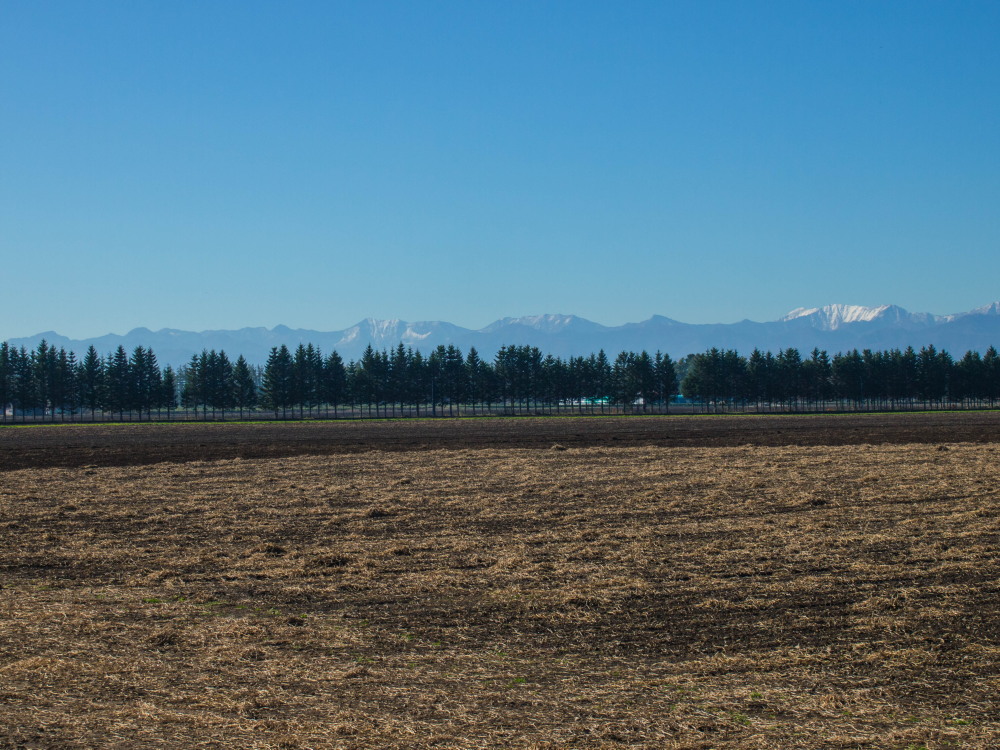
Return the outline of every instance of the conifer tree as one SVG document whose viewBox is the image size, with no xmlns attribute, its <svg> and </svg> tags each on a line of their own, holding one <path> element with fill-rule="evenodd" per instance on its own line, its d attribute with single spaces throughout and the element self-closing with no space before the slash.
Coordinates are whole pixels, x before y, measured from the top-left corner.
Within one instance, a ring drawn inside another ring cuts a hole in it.
<svg viewBox="0 0 1000 750">
<path fill-rule="evenodd" d="M 397 402 L 403 414 L 404 402 L 408 399 L 409 386 L 409 356 L 402 342 L 399 342 L 396 348 L 390 352 L 388 363 L 388 391 L 387 398 L 393 405 L 393 412 L 395 408 Z"/>
<path fill-rule="evenodd" d="M 464 363 L 466 381 L 468 385 L 468 392 L 473 414 L 475 414 L 477 401 L 482 401 L 486 399 L 488 388 L 486 366 L 480 357 L 477 349 L 473 346 L 469 350 Z"/>
<path fill-rule="evenodd" d="M 177 377 L 175 372 L 169 364 L 162 372 L 160 395 L 158 403 L 158 407 L 166 408 L 167 412 L 167 419 L 170 420 L 170 410 L 177 406 Z"/>
<path fill-rule="evenodd" d="M 1000 354 L 995 347 L 990 346 L 984 354 L 983 359 L 983 364 L 985 383 L 984 396 L 988 401 L 991 407 L 995 406 L 1000 397 Z"/>
<path fill-rule="evenodd" d="M 306 356 L 308 379 L 308 404 L 310 412 L 322 403 L 323 358 L 320 349 L 309 343 L 306 348 Z"/>
<path fill-rule="evenodd" d="M 152 407 L 157 406 L 161 393 L 162 376 L 153 350 L 139 346 L 134 349 L 129 364 L 130 381 L 129 386 L 129 410 L 137 409 L 141 420 L 143 411 L 147 413 L 147 418 L 151 418 Z"/>
<path fill-rule="evenodd" d="M 147 384 L 148 390 L 145 396 L 147 414 L 147 418 L 151 418 L 151 411 L 154 407 L 159 409 L 162 401 L 163 389 L 163 382 L 162 384 L 163 373 L 159 366 L 157 358 L 155 354 L 151 348 L 147 348 L 145 363 L 147 371 L 145 378 Z"/>
<path fill-rule="evenodd" d="M 441 404 L 443 414 L 444 395 L 444 365 L 446 350 L 442 344 L 435 349 L 428 355 L 426 362 L 427 379 L 430 387 L 430 397 L 432 416 L 438 416 L 438 404 Z"/>
<path fill-rule="evenodd" d="M 272 409 L 277 413 L 280 409 L 283 417 L 287 417 L 287 409 L 292 405 L 293 389 L 293 357 L 285 344 L 278 347 L 273 347 L 266 363 L 262 386 L 262 403 L 268 408 Z"/>
<path fill-rule="evenodd" d="M 300 343 L 296 349 L 293 361 L 292 376 L 292 403 L 299 405 L 300 418 L 304 417 L 304 411 L 307 407 L 311 410 L 319 401 L 319 397 L 322 363 L 321 354 L 311 343 L 304 345 Z"/>
<path fill-rule="evenodd" d="M 96 410 L 101 406 L 103 399 L 104 371 L 103 361 L 93 345 L 90 345 L 79 368 L 79 383 L 81 404 L 90 411 L 92 421 L 95 417 Z"/>
<path fill-rule="evenodd" d="M 37 348 L 32 354 L 32 364 L 34 372 L 34 395 L 37 402 L 37 406 L 41 408 L 44 420 L 45 411 L 51 406 L 51 382 L 53 374 L 53 360 L 54 350 L 50 350 L 46 340 L 42 339 Z M 54 420 L 54 409 L 52 409 L 52 415 Z"/>
<path fill-rule="evenodd" d="M 647 411 L 647 405 L 656 398 L 658 391 L 658 379 L 654 361 L 647 351 L 643 350 L 634 356 L 632 366 L 634 370 L 634 378 L 638 385 L 643 411 Z"/>
<path fill-rule="evenodd" d="M 810 359 L 804 361 L 802 365 L 802 379 L 800 395 L 804 396 L 806 400 L 818 405 L 824 402 L 830 397 L 831 389 L 830 385 L 832 370 L 828 353 L 815 348 L 811 352 Z"/>
<path fill-rule="evenodd" d="M 549 354 L 542 358 L 540 393 L 544 402 L 550 405 L 554 404 L 557 412 L 568 398 L 570 383 L 569 371 L 567 363 L 559 357 Z"/>
<path fill-rule="evenodd" d="M 67 412 L 73 417 L 80 406 L 79 396 L 78 371 L 75 354 L 60 348 L 55 358 L 54 368 L 52 374 L 51 389 L 53 409 L 58 408 L 60 412 L 60 420 L 64 419 Z"/>
<path fill-rule="evenodd" d="M 347 392 L 347 373 L 343 360 L 335 349 L 326 358 L 323 363 L 321 396 L 324 402 L 334 407 L 334 416 L 337 416 L 337 407 L 345 400 Z"/>
<path fill-rule="evenodd" d="M 932 344 L 921 349 L 918 355 L 918 369 L 917 392 L 921 400 L 925 402 L 940 402 L 945 399 L 947 393 L 949 376 L 952 364 L 950 355 L 943 351 L 939 352 Z"/>
<path fill-rule="evenodd" d="M 593 395 L 600 400 L 602 413 L 603 413 L 605 400 L 612 394 L 611 381 L 612 368 L 608 357 L 602 348 L 598 353 L 594 362 L 593 377 L 593 383 L 597 392 Z"/>
<path fill-rule="evenodd" d="M 801 356 L 798 350 L 794 348 L 788 348 L 778 353 L 776 360 L 782 386 L 781 398 L 790 409 L 796 403 L 802 393 L 803 371 L 803 365 Z"/>
<path fill-rule="evenodd" d="M 430 375 L 426 360 L 419 350 L 415 351 L 408 349 L 407 353 L 408 365 L 408 370 L 410 374 L 408 400 L 415 404 L 417 416 L 420 416 L 420 406 L 426 403 L 427 397 L 430 392 Z"/>
<path fill-rule="evenodd" d="M 866 366 L 861 354 L 855 349 L 848 353 L 835 355 L 832 362 L 832 374 L 835 392 L 841 401 L 850 401 L 855 409 L 859 408 L 866 395 Z"/>
<path fill-rule="evenodd" d="M 240 354 L 233 368 L 233 390 L 235 398 L 235 405 L 240 409 L 240 419 L 244 418 L 244 410 L 254 408 L 257 403 L 257 391 L 252 372 L 244 356 Z"/>
<path fill-rule="evenodd" d="M 21 410 L 22 417 L 26 418 L 28 409 L 34 411 L 38 406 L 35 372 L 32 358 L 24 346 L 11 352 L 12 372 L 12 384 L 11 401 L 15 410 Z"/>
<path fill-rule="evenodd" d="M 199 405 L 204 404 L 204 366 L 207 361 L 207 353 L 203 350 L 201 356 L 193 354 L 187 365 L 182 370 L 183 385 L 181 391 L 181 404 L 188 409 L 194 408 L 196 418 Z"/>
<path fill-rule="evenodd" d="M 441 372 L 442 382 L 442 394 L 448 401 L 449 414 L 453 416 L 455 405 L 460 404 L 465 397 L 466 389 L 466 374 L 463 355 L 460 349 L 449 343 L 442 353 Z"/>
<path fill-rule="evenodd" d="M 0 344 L 0 421 L 6 421 L 8 406 L 11 402 L 12 383 L 13 377 L 11 359 L 11 348 L 6 340 Z"/>
<path fill-rule="evenodd" d="M 123 346 L 119 345 L 113 354 L 109 355 L 106 367 L 106 386 L 104 390 L 104 398 L 103 411 L 118 412 L 120 421 L 124 419 L 124 412 L 127 408 L 132 411 L 129 403 L 130 389 L 130 375 L 129 358 Z"/>
<path fill-rule="evenodd" d="M 211 399 L 214 412 L 217 407 L 220 411 L 224 420 L 226 410 L 232 408 L 235 403 L 235 390 L 232 364 L 224 350 L 220 350 L 217 354 L 213 349 L 210 355 Z"/>
<path fill-rule="evenodd" d="M 657 386 L 657 398 L 669 412 L 669 405 L 678 391 L 678 384 L 674 362 L 669 355 L 657 351 L 654 360 L 654 375 Z"/>
<path fill-rule="evenodd" d="M 955 363 L 954 371 L 951 380 L 951 397 L 964 405 L 967 401 L 982 402 L 986 389 L 985 370 L 982 357 L 975 351 L 967 351 L 961 360 Z"/>
</svg>

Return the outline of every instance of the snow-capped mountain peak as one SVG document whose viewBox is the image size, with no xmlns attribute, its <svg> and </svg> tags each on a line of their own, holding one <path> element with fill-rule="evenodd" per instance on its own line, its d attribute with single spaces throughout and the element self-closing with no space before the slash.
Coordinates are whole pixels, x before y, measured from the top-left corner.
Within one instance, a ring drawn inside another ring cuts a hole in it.
<svg viewBox="0 0 1000 750">
<path fill-rule="evenodd" d="M 872 307 L 854 305 L 834 304 L 821 307 L 811 308 L 798 308 L 783 316 L 779 321 L 784 322 L 802 318 L 811 318 L 812 325 L 823 330 L 836 330 L 843 324 L 862 322 L 871 322 L 881 317 L 893 306 L 887 305 Z M 898 310 L 905 316 L 905 310 Z"/>
<path fill-rule="evenodd" d="M 540 330 L 553 331 L 562 329 L 570 325 L 576 320 L 576 316 L 559 314 L 544 314 L 542 315 L 526 316 L 516 319 L 512 322 Z"/>
<path fill-rule="evenodd" d="M 513 326 L 530 328 L 536 331 L 552 334 L 556 334 L 571 328 L 577 330 L 597 330 L 605 327 L 575 315 L 555 314 L 541 314 L 543 315 L 524 316 L 513 318 L 509 317 L 498 320 L 482 330 L 490 332 Z"/>
<path fill-rule="evenodd" d="M 336 350 L 346 362 L 360 357 L 368 345 L 381 351 L 402 345 L 427 353 L 439 346 L 453 344 L 465 352 L 474 346 L 482 358 L 490 358 L 504 345 L 531 345 L 555 356 L 587 356 L 602 349 L 610 356 L 621 351 L 663 351 L 676 358 L 721 346 L 747 353 L 757 348 L 763 351 L 777 351 L 793 346 L 806 353 L 815 347 L 834 353 L 854 348 L 880 350 L 931 345 L 950 351 L 956 358 L 969 349 L 984 352 L 991 346 L 1000 346 L 1000 301 L 970 311 L 946 316 L 911 312 L 894 305 L 876 306 L 835 305 L 794 309 L 778 321 L 689 324 L 655 315 L 646 321 L 607 326 L 571 315 L 540 315 L 501 319 L 477 331 L 446 322 L 367 318 L 344 330 L 318 331 L 281 326 L 193 332 L 171 329 L 152 331 L 140 327 L 125 335 L 112 334 L 75 341 L 50 331 L 25 338 L 7 340 L 10 346 L 35 349 L 43 338 L 51 345 L 64 346 L 81 358 L 91 344 L 103 355 L 122 345 L 128 351 L 137 346 L 153 348 L 160 363 L 182 366 L 203 349 L 225 350 L 233 357 L 242 353 L 252 364 L 264 364 L 273 346 L 311 343 L 325 353 Z"/>
<path fill-rule="evenodd" d="M 984 306 L 974 309 L 967 314 L 971 315 L 985 315 L 1000 316 L 1000 301 L 996 301 Z"/>
</svg>

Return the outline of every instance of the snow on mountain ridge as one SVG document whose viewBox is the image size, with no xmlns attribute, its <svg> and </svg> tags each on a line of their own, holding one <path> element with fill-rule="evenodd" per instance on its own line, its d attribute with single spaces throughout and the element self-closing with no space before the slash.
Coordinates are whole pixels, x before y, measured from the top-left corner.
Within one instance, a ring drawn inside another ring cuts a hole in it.
<svg viewBox="0 0 1000 750">
<path fill-rule="evenodd" d="M 786 322 L 801 318 L 811 317 L 815 326 L 824 330 L 837 330 L 841 325 L 859 322 L 870 322 L 877 319 L 893 306 L 889 305 L 884 305 L 873 307 L 839 304 L 833 304 L 815 308 L 796 308 L 778 320 L 781 322 Z M 906 311 L 899 309 L 905 315 Z"/>
<path fill-rule="evenodd" d="M 602 350 L 611 353 L 619 351 L 662 350 L 676 357 L 722 345 L 746 353 L 756 349 L 775 351 L 791 346 L 807 352 L 816 346 L 834 352 L 858 348 L 884 349 L 931 345 L 957 353 L 974 349 L 983 353 L 989 346 L 1000 345 L 1000 301 L 967 312 L 948 315 L 912 313 L 892 304 L 873 307 L 838 305 L 795 309 L 777 321 L 689 324 L 655 315 L 645 321 L 607 326 L 572 315 L 539 315 L 500 319 L 477 331 L 446 322 L 367 318 L 343 330 L 316 331 L 284 326 L 198 331 L 136 329 L 124 335 L 115 334 L 75 341 L 51 331 L 7 342 L 12 346 L 37 347 L 41 339 L 82 356 L 90 344 L 103 354 L 122 344 L 127 351 L 138 345 L 155 349 L 160 363 L 181 366 L 205 348 L 243 354 L 252 364 L 264 364 L 272 347 L 284 344 L 294 349 L 299 343 L 312 343 L 324 352 L 335 350 L 347 361 L 360 357 L 368 344 L 377 349 L 411 346 L 426 353 L 441 345 L 454 344 L 466 352 L 474 345 L 484 358 L 492 357 L 503 345 L 532 345 L 556 356 L 579 356 Z"/>
<path fill-rule="evenodd" d="M 546 333 L 552 334 L 559 333 L 571 327 L 578 329 L 601 329 L 605 327 L 575 315 L 559 314 L 542 314 L 540 315 L 513 317 L 506 317 L 498 320 L 481 330 L 481 332 L 489 333 L 513 326 L 522 326 Z"/>
<path fill-rule="evenodd" d="M 964 317 L 973 316 L 1000 316 L 1000 301 L 996 301 L 967 312 L 944 316 L 945 320 L 953 320 Z"/>
<path fill-rule="evenodd" d="M 432 335 L 432 331 L 428 331 L 423 333 L 416 332 L 412 328 L 408 328 L 402 337 L 402 340 L 408 343 L 420 342 L 426 340 Z"/>
<path fill-rule="evenodd" d="M 542 314 L 544 315 L 526 316 L 515 319 L 513 322 L 529 326 L 533 328 L 550 331 L 560 329 L 572 324 L 576 317 L 572 315 L 552 314 Z"/>
</svg>

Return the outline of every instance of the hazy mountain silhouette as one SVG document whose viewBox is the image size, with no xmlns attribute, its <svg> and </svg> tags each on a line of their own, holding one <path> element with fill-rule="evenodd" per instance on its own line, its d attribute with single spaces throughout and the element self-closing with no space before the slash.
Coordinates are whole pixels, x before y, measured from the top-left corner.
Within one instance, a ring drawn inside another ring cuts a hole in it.
<svg viewBox="0 0 1000 750">
<path fill-rule="evenodd" d="M 161 364 L 181 365 L 203 349 L 226 350 L 233 358 L 241 353 L 252 363 L 264 363 L 271 348 L 283 344 L 293 349 L 300 343 L 313 343 L 325 353 L 335 349 L 347 360 L 358 358 L 368 344 L 380 350 L 403 344 L 426 353 L 437 346 L 454 344 L 466 352 L 474 345 L 482 356 L 489 358 L 503 345 L 531 345 L 557 356 L 585 355 L 604 349 L 611 357 L 623 350 L 663 351 L 676 358 L 713 347 L 737 350 L 746 355 L 755 348 L 774 352 L 793 346 L 805 354 L 817 347 L 832 353 L 858 348 L 878 350 L 933 345 L 960 356 L 970 349 L 982 352 L 992 345 L 1000 346 L 1000 301 L 967 312 L 949 315 L 909 312 L 895 305 L 868 307 L 841 305 L 797 309 L 773 322 L 743 321 L 725 324 L 687 324 L 661 316 L 619 326 L 606 326 L 572 315 L 543 315 L 501 319 L 477 331 L 441 321 L 418 322 L 366 319 L 344 330 L 326 332 L 280 326 L 194 332 L 171 329 L 155 331 L 140 327 L 122 335 L 113 334 L 76 341 L 51 331 L 9 341 L 13 345 L 35 348 L 42 339 L 82 355 L 91 344 L 103 355 L 122 345 L 129 351 L 137 346 L 152 347 Z"/>
</svg>

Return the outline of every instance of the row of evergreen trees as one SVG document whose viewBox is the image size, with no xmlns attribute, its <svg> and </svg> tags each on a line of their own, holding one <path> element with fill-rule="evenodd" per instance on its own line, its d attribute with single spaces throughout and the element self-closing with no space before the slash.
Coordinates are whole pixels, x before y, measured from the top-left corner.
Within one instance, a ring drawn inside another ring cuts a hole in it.
<svg viewBox="0 0 1000 750">
<path fill-rule="evenodd" d="M 378 414 L 391 414 L 408 406 L 436 413 L 446 409 L 452 414 L 458 404 L 468 405 L 474 414 L 478 407 L 502 404 L 520 408 L 532 408 L 540 405 L 573 406 L 598 403 L 668 402 L 679 392 L 675 364 L 668 355 L 623 352 L 612 362 L 604 352 L 565 359 L 543 354 L 536 346 L 502 346 L 491 363 L 482 359 L 474 347 L 466 354 L 453 345 L 437 347 L 426 356 L 401 344 L 389 351 L 376 351 L 369 345 L 359 360 L 345 364 L 336 351 L 324 358 L 313 345 L 299 346 L 293 353 L 284 346 L 272 350 L 261 377 L 260 400 L 267 408 L 284 411 L 298 409 L 300 415 L 321 405 L 363 404 Z"/>
<path fill-rule="evenodd" d="M 679 392 L 674 362 L 663 354 L 622 352 L 612 363 L 605 353 L 566 359 L 545 355 L 535 346 L 503 346 L 491 363 L 481 359 L 474 347 L 465 356 L 456 346 L 441 346 L 426 355 L 401 345 L 390 351 L 375 351 L 370 345 L 359 360 L 346 363 L 335 350 L 325 357 L 314 345 L 299 345 L 293 352 L 283 345 L 273 349 L 264 367 L 253 367 L 241 355 L 234 363 L 224 351 L 204 351 L 175 372 L 171 367 L 159 368 L 154 351 L 139 346 L 129 355 L 120 345 L 115 352 L 102 358 L 92 346 L 79 362 L 74 353 L 52 347 L 43 341 L 33 352 L 0 343 L 0 406 L 23 416 L 71 416 L 81 412 L 151 417 L 154 410 L 167 417 L 179 406 L 203 415 L 262 409 L 286 416 L 291 412 L 303 417 L 321 407 L 365 406 L 373 414 L 394 414 L 408 406 L 418 413 L 453 413 L 459 403 L 474 410 L 503 404 L 513 409 L 533 408 L 543 404 L 579 405 L 601 403 L 667 402 Z"/>
<path fill-rule="evenodd" d="M 702 354 L 692 355 L 684 361 L 686 373 L 681 387 L 685 396 L 708 404 L 791 410 L 835 402 L 843 408 L 872 409 L 911 407 L 915 404 L 949 403 L 968 406 L 995 405 L 1000 398 L 1000 354 L 991 346 L 984 355 L 970 350 L 957 362 L 945 351 L 928 346 L 917 352 L 912 347 L 887 351 L 855 350 L 830 357 L 825 351 L 813 350 L 809 359 L 803 359 L 797 349 L 787 349 L 775 355 L 756 350 L 747 358 L 732 350 L 712 349 Z"/>
<path fill-rule="evenodd" d="M 72 352 L 50 346 L 43 340 L 34 351 L 11 347 L 7 342 L 0 343 L 0 407 L 5 417 L 8 407 L 16 414 L 72 415 L 85 410 L 123 416 L 127 412 L 151 415 L 152 410 L 171 409 L 176 406 L 177 376 L 171 366 L 161 369 L 152 350 L 137 346 L 130 356 L 120 345 L 114 353 L 102 358 L 92 345 L 80 362 Z"/>
<path fill-rule="evenodd" d="M 628 410 L 668 404 L 679 394 L 713 408 L 800 409 L 835 403 L 846 409 L 896 408 L 917 403 L 995 404 L 1000 398 L 1000 357 L 992 347 L 983 355 L 969 351 L 958 362 L 935 348 L 840 353 L 834 356 L 815 349 L 806 360 L 794 348 L 776 354 L 756 350 L 747 358 L 732 350 L 713 349 L 675 361 L 665 354 L 622 352 L 612 361 L 604 352 L 560 359 L 529 346 L 503 346 L 491 361 L 483 360 L 474 348 L 465 354 L 455 346 L 440 346 L 426 355 L 401 345 L 383 352 L 369 346 L 358 360 L 345 363 L 336 350 L 325 356 L 312 344 L 273 348 L 264 367 L 251 366 L 241 355 L 233 362 L 225 352 L 204 351 L 175 372 L 171 367 L 160 368 L 153 350 L 138 346 L 130 355 L 121 346 L 104 358 L 91 346 L 83 358 L 43 342 L 32 352 L 0 343 L 0 406 L 23 415 L 69 416 L 82 412 L 152 417 L 153 410 L 168 417 L 179 406 L 202 414 L 260 410 L 301 417 L 319 410 L 365 407 L 369 414 L 390 415 L 408 409 L 419 414 L 454 413 L 458 404 L 476 410 L 596 407 L 614 404 Z"/>
</svg>

